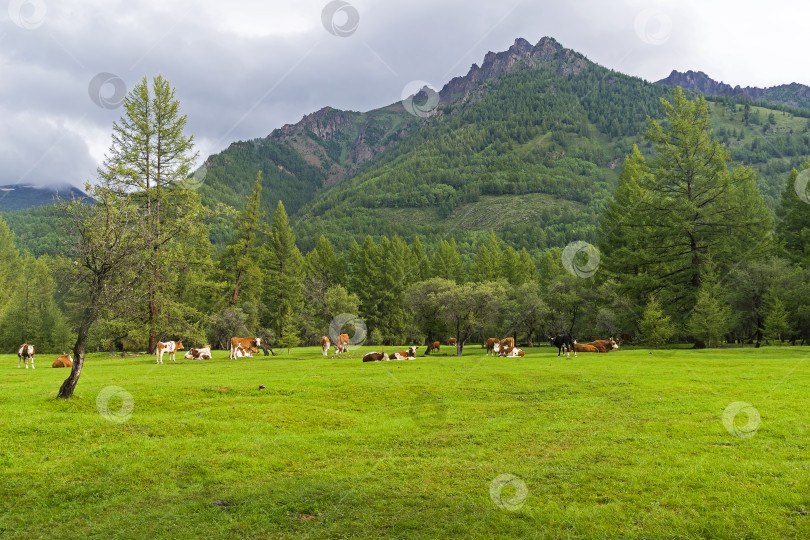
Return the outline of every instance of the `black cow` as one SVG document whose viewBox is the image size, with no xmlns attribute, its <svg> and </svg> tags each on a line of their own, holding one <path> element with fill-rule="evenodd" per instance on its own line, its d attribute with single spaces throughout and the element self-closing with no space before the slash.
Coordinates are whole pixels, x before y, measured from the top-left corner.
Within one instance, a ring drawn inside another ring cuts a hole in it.
<svg viewBox="0 0 810 540">
<path fill-rule="evenodd" d="M 570 352 L 573 351 L 575 357 L 577 356 L 574 347 L 576 341 L 570 333 L 566 333 L 558 335 L 550 340 L 550 345 L 558 348 L 558 358 L 564 349 L 567 357 L 570 357 Z"/>
</svg>

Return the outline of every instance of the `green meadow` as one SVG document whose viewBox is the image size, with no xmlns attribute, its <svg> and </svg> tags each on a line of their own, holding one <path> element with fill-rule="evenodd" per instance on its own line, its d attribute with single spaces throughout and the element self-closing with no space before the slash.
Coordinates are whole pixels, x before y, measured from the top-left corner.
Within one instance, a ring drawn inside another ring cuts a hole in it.
<svg viewBox="0 0 810 540">
<path fill-rule="evenodd" d="M 216 351 L 212 361 L 182 360 L 156 365 L 153 356 L 89 355 L 74 398 L 64 402 L 54 397 L 68 370 L 49 367 L 56 355 L 38 355 L 36 370 L 17 369 L 17 356 L 0 355 L 0 536 L 4 538 L 333 538 L 359 537 L 440 538 L 705 538 L 810 538 L 810 411 L 810 346 L 707 350 L 632 350 L 560 358 L 548 347 L 530 349 L 524 358 L 492 358 L 471 344 L 459 358 L 446 346 L 439 355 L 404 361 L 361 363 L 362 354 L 373 348 L 354 349 L 340 358 L 323 357 L 318 348 L 300 348 L 274 356 L 228 360 L 226 351 Z"/>
</svg>

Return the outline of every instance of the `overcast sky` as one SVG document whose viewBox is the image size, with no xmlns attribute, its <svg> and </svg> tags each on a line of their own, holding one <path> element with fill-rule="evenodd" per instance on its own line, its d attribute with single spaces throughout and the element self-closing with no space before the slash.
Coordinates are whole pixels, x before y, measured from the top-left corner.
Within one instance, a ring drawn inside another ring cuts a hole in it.
<svg viewBox="0 0 810 540">
<path fill-rule="evenodd" d="M 201 155 L 218 152 L 234 141 L 266 136 L 270 131 L 327 105 L 341 109 L 366 110 L 395 102 L 412 81 L 425 81 L 438 88 L 482 60 L 487 51 L 504 51 L 520 36 L 533 43 L 548 35 L 604 66 L 653 81 L 666 77 L 673 70 L 702 70 L 714 78 L 735 85 L 768 86 L 793 82 L 810 84 L 810 65 L 804 57 L 810 46 L 806 23 L 810 8 L 804 1 L 694 0 L 503 0 L 358 0 L 331 2 L 320 0 L 207 1 L 173 0 L 2 0 L 0 11 L 0 184 L 46 184 L 66 182 L 80 186 L 92 178 L 109 145 L 112 122 L 122 114 L 119 104 L 123 94 L 143 77 L 162 73 L 175 87 Z"/>
</svg>

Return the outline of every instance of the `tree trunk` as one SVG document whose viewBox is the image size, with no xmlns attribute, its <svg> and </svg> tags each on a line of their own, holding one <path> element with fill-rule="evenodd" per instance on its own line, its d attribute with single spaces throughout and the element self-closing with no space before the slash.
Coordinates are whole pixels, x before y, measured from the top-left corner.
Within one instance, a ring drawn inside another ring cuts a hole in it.
<svg viewBox="0 0 810 540">
<path fill-rule="evenodd" d="M 457 351 L 457 356 L 462 356 L 463 353 L 464 341 L 457 339 L 456 345 Z"/>
<path fill-rule="evenodd" d="M 157 308 L 154 291 L 154 283 L 149 283 L 149 314 L 148 318 L 149 336 L 149 340 L 147 349 L 147 353 L 154 354 L 157 346 L 156 331 Z"/>
<path fill-rule="evenodd" d="M 63 399 L 68 399 L 72 397 L 82 371 L 89 331 L 95 317 L 95 305 L 86 309 L 84 314 L 83 319 L 78 331 L 77 340 L 74 346 L 73 353 L 73 365 L 69 375 L 62 384 L 59 390 L 57 397 Z M 91 294 L 91 302 L 95 303 L 96 294 Z"/>
</svg>

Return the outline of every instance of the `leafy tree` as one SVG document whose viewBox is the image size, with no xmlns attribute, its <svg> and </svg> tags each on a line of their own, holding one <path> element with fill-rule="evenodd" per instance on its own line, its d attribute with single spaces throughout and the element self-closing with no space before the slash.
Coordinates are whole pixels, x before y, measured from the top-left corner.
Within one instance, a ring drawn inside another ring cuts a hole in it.
<svg viewBox="0 0 810 540">
<path fill-rule="evenodd" d="M 664 315 L 659 301 L 652 295 L 645 308 L 641 319 L 638 324 L 641 335 L 641 339 L 643 343 L 657 349 L 674 335 L 674 327 L 670 320 L 669 316 Z"/>
<path fill-rule="evenodd" d="M 508 297 L 504 317 L 504 326 L 510 335 L 514 336 L 525 335 L 530 348 L 534 346 L 534 340 L 538 335 L 543 321 L 547 316 L 549 307 L 544 300 L 544 294 L 539 284 L 531 281 L 508 288 Z"/>
<path fill-rule="evenodd" d="M 439 339 L 446 334 L 448 330 L 441 302 L 445 295 L 456 288 L 454 282 L 443 278 L 430 278 L 430 279 L 413 284 L 407 292 L 407 304 L 412 312 L 414 321 L 419 331 L 425 336 L 427 345 Z M 425 354 L 430 354 L 429 346 Z"/>
<path fill-rule="evenodd" d="M 490 322 L 500 317 L 507 295 L 506 286 L 501 282 L 484 282 L 482 283 L 468 283 L 451 287 L 436 295 L 438 302 L 441 307 L 441 313 L 451 332 L 457 337 L 457 355 L 461 357 L 465 343 L 480 331 Z"/>
</svg>

